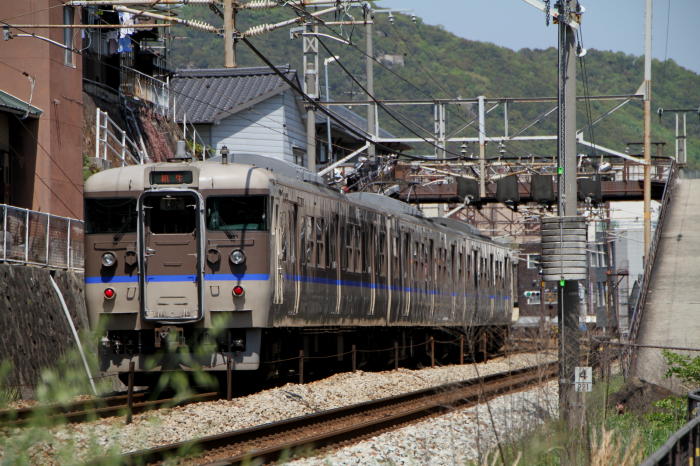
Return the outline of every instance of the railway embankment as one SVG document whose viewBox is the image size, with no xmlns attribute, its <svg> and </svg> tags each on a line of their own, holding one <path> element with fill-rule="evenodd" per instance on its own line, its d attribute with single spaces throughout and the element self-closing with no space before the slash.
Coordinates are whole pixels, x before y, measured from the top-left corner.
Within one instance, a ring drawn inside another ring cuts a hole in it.
<svg viewBox="0 0 700 466">
<path fill-rule="evenodd" d="M 62 293 L 75 326 L 78 331 L 89 328 L 83 296 L 83 275 L 70 271 L 49 269 L 38 267 L 0 263 L 0 362 L 6 361 L 11 364 L 11 368 L 4 381 L 0 381 L 3 387 L 15 390 L 24 397 L 31 397 L 35 386 L 44 369 L 54 367 L 63 354 L 76 348 L 76 343 L 59 298 L 51 283 L 51 274 Z"/>
</svg>

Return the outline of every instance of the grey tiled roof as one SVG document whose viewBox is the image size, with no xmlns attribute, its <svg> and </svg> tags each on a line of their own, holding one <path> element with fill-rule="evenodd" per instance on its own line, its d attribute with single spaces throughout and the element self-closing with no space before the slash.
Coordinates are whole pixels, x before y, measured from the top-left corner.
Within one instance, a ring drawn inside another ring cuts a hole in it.
<svg viewBox="0 0 700 466">
<path fill-rule="evenodd" d="M 170 83 L 176 100 L 176 120 L 182 123 L 183 113 L 187 113 L 187 121 L 194 124 L 204 124 L 216 122 L 289 89 L 288 85 L 280 77 L 267 67 L 245 68 L 199 69 L 178 70 Z M 367 120 L 351 110 L 341 106 L 328 107 L 337 118 L 343 121 L 345 126 L 333 121 L 334 126 L 357 134 L 360 138 L 367 137 Z M 287 77 L 301 87 L 295 70 L 287 65 L 278 67 Z M 326 123 L 326 115 L 318 110 L 316 114 L 316 124 Z M 392 138 L 392 134 L 380 128 L 379 137 Z"/>
<path fill-rule="evenodd" d="M 172 80 L 172 86 L 176 102 L 177 120 L 182 121 L 183 113 L 187 113 L 187 121 L 193 123 L 211 123 L 224 118 L 258 102 L 271 97 L 288 89 L 288 85 L 276 74 L 267 67 L 257 67 L 255 68 L 195 69 L 185 70 L 178 70 Z M 296 72 L 287 65 L 278 67 L 288 78 L 298 83 Z"/>
</svg>

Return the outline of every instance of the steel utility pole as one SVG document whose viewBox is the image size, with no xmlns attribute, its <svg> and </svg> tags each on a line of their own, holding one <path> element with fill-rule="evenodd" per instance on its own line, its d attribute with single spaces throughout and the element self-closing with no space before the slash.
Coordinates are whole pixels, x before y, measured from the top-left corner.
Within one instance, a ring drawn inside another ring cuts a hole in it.
<svg viewBox="0 0 700 466">
<path fill-rule="evenodd" d="M 644 263 L 648 260 L 651 241 L 651 181 L 650 177 L 651 173 L 651 95 L 652 35 L 652 0 L 646 0 L 645 19 L 645 51 L 644 74 L 644 100 L 643 104 L 644 114 L 644 135 L 643 139 L 644 153 L 644 184 L 643 188 L 644 204 L 643 216 L 644 218 Z"/>
<path fill-rule="evenodd" d="M 373 60 L 374 56 L 373 45 L 373 19 L 372 10 L 368 7 L 365 12 L 366 28 L 366 72 L 367 90 L 374 97 L 374 83 Z M 367 108 L 367 131 L 371 138 L 374 139 L 375 133 L 375 112 L 376 106 L 370 103 Z M 370 142 L 368 149 L 368 155 L 370 159 L 376 157 L 376 149 L 374 144 Z"/>
<path fill-rule="evenodd" d="M 578 11 L 578 0 L 564 0 L 559 3 L 558 45 L 559 60 L 558 73 L 558 143 L 557 152 L 559 168 L 558 195 L 560 217 L 577 217 L 577 183 L 576 144 L 576 55 L 575 32 L 571 25 L 572 13 Z M 560 418 L 568 422 L 571 427 L 580 420 L 583 414 L 577 394 L 574 390 L 574 368 L 579 364 L 578 295 L 578 280 L 567 279 L 560 282 L 559 291 L 559 329 L 560 333 L 559 356 L 559 402 Z M 562 249 L 560 258 L 564 258 L 566 250 Z"/>
<path fill-rule="evenodd" d="M 319 66 L 318 51 L 318 24 L 314 22 L 314 24 L 307 23 L 306 28 L 306 32 L 313 33 L 313 35 L 302 35 L 303 48 L 304 90 L 309 97 L 316 100 L 319 98 L 319 79 L 318 70 Z M 307 117 L 307 168 L 311 171 L 316 172 L 316 140 L 315 117 L 315 109 L 312 103 L 306 103 Z"/>
<path fill-rule="evenodd" d="M 235 43 L 233 35 L 235 30 L 235 23 L 236 9 L 234 4 L 236 0 L 224 0 L 224 28 L 225 68 L 233 68 L 237 66 L 235 48 Z"/>
</svg>

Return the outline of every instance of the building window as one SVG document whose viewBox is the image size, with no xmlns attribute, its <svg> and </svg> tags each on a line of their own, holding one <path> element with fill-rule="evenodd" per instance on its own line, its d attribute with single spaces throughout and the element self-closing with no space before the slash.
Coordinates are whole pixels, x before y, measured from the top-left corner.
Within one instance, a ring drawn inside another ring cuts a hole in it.
<svg viewBox="0 0 700 466">
<path fill-rule="evenodd" d="M 294 163 L 300 166 L 305 166 L 304 160 L 305 158 L 306 152 L 304 149 L 297 147 L 293 147 L 292 150 L 294 161 Z"/>
<path fill-rule="evenodd" d="M 64 64 L 67 66 L 75 66 L 74 60 L 73 47 L 73 28 L 64 28 L 64 45 L 67 47 L 64 51 Z M 63 11 L 63 25 L 74 25 L 74 9 L 69 6 L 64 6 Z"/>
</svg>

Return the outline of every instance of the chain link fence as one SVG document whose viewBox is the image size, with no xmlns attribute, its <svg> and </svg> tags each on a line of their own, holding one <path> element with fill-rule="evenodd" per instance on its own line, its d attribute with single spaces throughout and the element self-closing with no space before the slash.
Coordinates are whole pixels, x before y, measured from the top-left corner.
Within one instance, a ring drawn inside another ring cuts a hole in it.
<svg viewBox="0 0 700 466">
<path fill-rule="evenodd" d="M 83 240 L 84 230 L 82 221 L 0 204 L 0 261 L 45 266 L 64 269 L 82 270 L 84 266 L 84 251 Z"/>
</svg>

